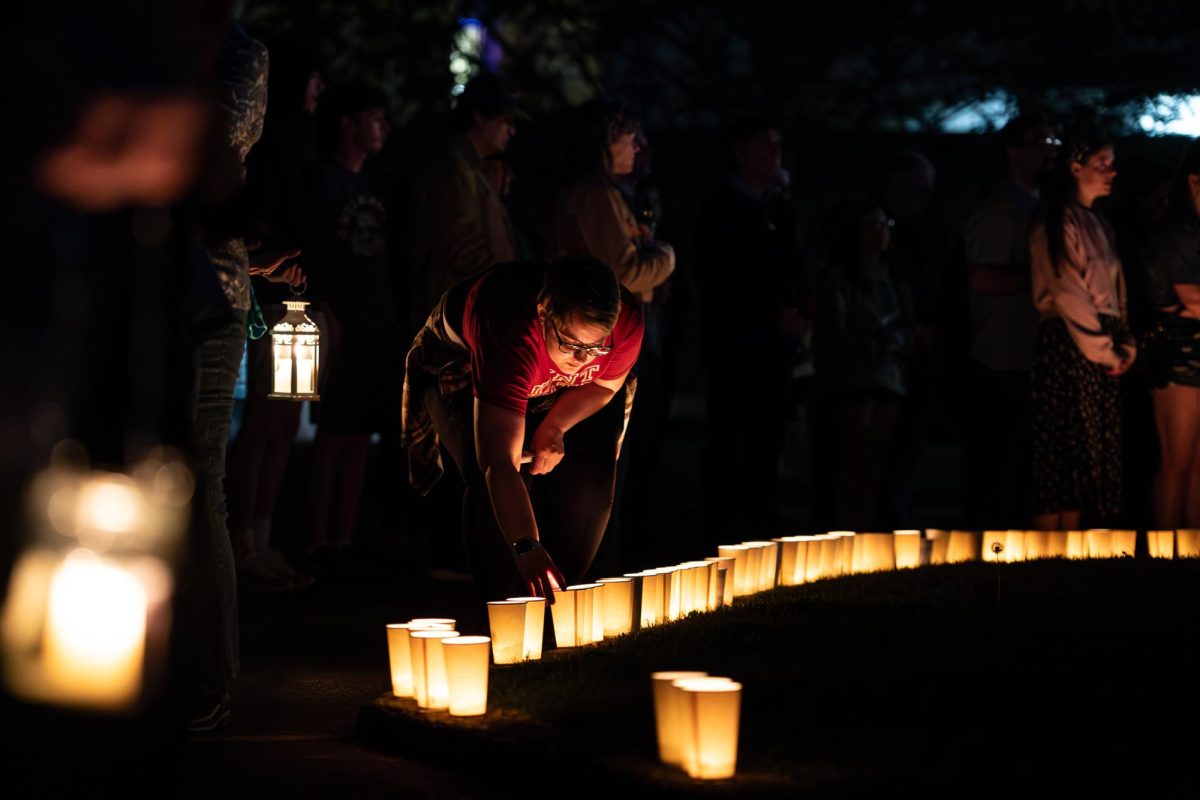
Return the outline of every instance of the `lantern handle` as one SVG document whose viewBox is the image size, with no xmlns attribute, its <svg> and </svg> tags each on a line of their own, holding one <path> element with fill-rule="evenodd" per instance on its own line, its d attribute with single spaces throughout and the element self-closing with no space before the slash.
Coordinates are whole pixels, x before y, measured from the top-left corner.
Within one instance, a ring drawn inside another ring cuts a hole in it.
<svg viewBox="0 0 1200 800">
<path fill-rule="evenodd" d="M 294 297 L 301 297 L 307 290 L 307 277 L 297 286 L 291 285 L 289 287 Z"/>
</svg>

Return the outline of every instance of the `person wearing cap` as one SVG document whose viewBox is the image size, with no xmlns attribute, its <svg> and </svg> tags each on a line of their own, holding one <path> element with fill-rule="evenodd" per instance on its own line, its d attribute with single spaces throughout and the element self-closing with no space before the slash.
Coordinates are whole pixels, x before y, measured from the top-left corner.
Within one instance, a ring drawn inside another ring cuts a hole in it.
<svg viewBox="0 0 1200 800">
<path fill-rule="evenodd" d="M 583 580 L 602 541 L 612 508 L 617 462 L 636 381 L 629 373 L 641 350 L 643 327 L 641 304 L 618 284 L 608 265 L 586 257 L 551 262 L 517 261 L 500 264 L 454 286 L 438 302 L 409 350 L 405 374 L 402 430 L 409 461 L 409 481 L 424 496 L 443 475 L 442 447 L 451 455 L 465 485 L 462 515 L 464 538 L 477 586 L 488 601 L 527 593 L 552 598 L 552 591 Z"/>
<path fill-rule="evenodd" d="M 484 159 L 504 153 L 515 133 L 516 101 L 495 75 L 484 72 L 469 81 L 451 116 L 452 137 L 447 146 L 416 175 L 411 202 L 407 240 L 414 320 L 422 320 L 443 293 L 458 282 L 497 263 L 516 259 L 517 252 L 513 228 L 506 208 L 484 168 Z"/>
</svg>

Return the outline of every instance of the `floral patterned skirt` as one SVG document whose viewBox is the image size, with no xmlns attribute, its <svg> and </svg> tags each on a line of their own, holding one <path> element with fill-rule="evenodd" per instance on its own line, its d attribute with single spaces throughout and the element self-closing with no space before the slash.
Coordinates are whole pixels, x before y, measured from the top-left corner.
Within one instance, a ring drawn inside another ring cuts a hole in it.
<svg viewBox="0 0 1200 800">
<path fill-rule="evenodd" d="M 1072 340 L 1062 319 L 1043 320 L 1039 326 L 1032 369 L 1033 510 L 1035 514 L 1081 511 L 1086 522 L 1097 525 L 1119 514 L 1122 506 L 1121 445 L 1119 380 L 1107 375 L 1103 367 L 1087 360 Z M 1124 324 L 1118 317 L 1101 316 L 1104 330 L 1120 339 Z"/>
</svg>

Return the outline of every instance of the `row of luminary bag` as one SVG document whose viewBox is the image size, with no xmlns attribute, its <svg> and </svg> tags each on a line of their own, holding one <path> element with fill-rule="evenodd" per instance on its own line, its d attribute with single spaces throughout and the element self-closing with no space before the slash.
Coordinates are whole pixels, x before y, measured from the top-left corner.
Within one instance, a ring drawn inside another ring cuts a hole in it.
<svg viewBox="0 0 1200 800">
<path fill-rule="evenodd" d="M 1133 556 L 1137 531 L 1101 529 L 1081 531 L 928 531 L 861 532 L 839 531 L 809 536 L 792 536 L 720 546 L 718 556 L 556 590 L 551 612 L 556 645 L 559 649 L 587 645 L 730 604 L 735 597 L 842 575 L 973 561 L 1011 562 L 1056 557 L 1076 559 Z M 519 597 L 487 603 L 491 637 L 461 637 L 453 631 L 454 620 L 424 619 L 388 626 L 394 693 L 398 697 L 414 697 L 422 708 L 447 709 L 459 715 L 483 714 L 486 706 L 487 643 L 496 664 L 509 664 L 542 658 L 546 599 L 534 597 Z M 1147 531 L 1148 553 L 1155 558 L 1200 557 L 1200 530 Z M 480 674 L 471 680 L 473 700 L 451 703 L 450 675 Z"/>
</svg>

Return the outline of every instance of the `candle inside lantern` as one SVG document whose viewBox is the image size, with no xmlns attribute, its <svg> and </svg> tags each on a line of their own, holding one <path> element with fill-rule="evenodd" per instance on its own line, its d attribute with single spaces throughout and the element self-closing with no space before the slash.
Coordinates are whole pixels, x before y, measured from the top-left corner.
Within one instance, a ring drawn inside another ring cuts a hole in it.
<svg viewBox="0 0 1200 800">
<path fill-rule="evenodd" d="M 492 656 L 496 664 L 500 665 L 517 663 L 525 659 L 527 615 L 526 603 L 518 600 L 488 601 L 487 607 L 491 637 Z"/>
<path fill-rule="evenodd" d="M 539 660 L 542 655 L 544 630 L 546 599 L 542 597 L 531 596 L 506 598 L 510 601 L 518 601 L 524 603 L 526 612 L 522 656 L 524 660 Z"/>
<path fill-rule="evenodd" d="M 49 592 L 44 643 L 45 651 L 45 681 L 54 687 L 54 694 L 71 702 L 106 707 L 120 707 L 133 703 L 141 692 L 147 616 L 149 601 L 145 590 L 136 576 L 85 551 L 78 551 L 67 556 L 52 579 Z"/>
<path fill-rule="evenodd" d="M 1005 532 L 1005 562 L 1012 563 L 1026 560 L 1025 547 L 1025 542 L 1026 532 L 1022 530 L 1009 530 Z"/>
<path fill-rule="evenodd" d="M 893 538 L 893 554 L 895 569 L 902 569 L 913 568 L 920 565 L 921 560 L 922 535 L 920 530 L 895 530 Z"/>
<path fill-rule="evenodd" d="M 682 767 L 684 759 L 684 743 L 689 734 L 685 727 L 683 691 L 673 685 L 676 680 L 706 677 L 707 673 L 694 671 L 660 671 L 651 674 L 655 716 L 656 732 L 660 761 L 665 764 Z"/>
<path fill-rule="evenodd" d="M 688 736 L 683 747 L 684 767 L 691 778 L 708 780 L 732 778 L 736 771 L 737 750 L 742 685 L 726 678 L 704 677 L 678 679 L 671 684 L 684 692 L 683 714 L 684 728 Z"/>
<path fill-rule="evenodd" d="M 451 716 L 477 716 L 486 713 L 488 685 L 488 652 L 489 638 L 485 636 L 463 636 L 445 639 L 442 643 L 444 653 L 448 692 L 448 709 Z"/>
<path fill-rule="evenodd" d="M 947 563 L 947 558 L 950 539 L 950 532 L 945 530 L 927 529 L 926 536 L 929 543 L 928 558 L 930 564 L 937 565 Z"/>
<path fill-rule="evenodd" d="M 459 633 L 454 631 L 426 629 L 428 630 L 411 630 L 410 635 L 410 644 L 413 668 L 414 691 L 419 707 L 434 710 L 444 710 L 448 708 L 449 700 L 445 666 L 444 651 L 442 645 L 443 640 L 458 637 Z"/>
<path fill-rule="evenodd" d="M 295 353 L 296 375 L 296 394 L 310 394 L 315 392 L 314 378 L 315 364 L 311 347 L 305 347 L 301 344 L 297 346 Z"/>
<path fill-rule="evenodd" d="M 974 531 L 960 531 L 956 530 L 950 532 L 949 542 L 947 546 L 946 563 L 960 563 L 970 561 L 976 561 L 980 559 L 982 550 L 982 534 Z"/>
<path fill-rule="evenodd" d="M 1049 537 L 1049 533 L 1045 531 L 1031 531 L 1025 531 L 1024 542 L 1024 556 L 1025 560 L 1030 560 L 1041 559 L 1047 557 Z"/>
<path fill-rule="evenodd" d="M 1085 532 L 1086 550 L 1086 556 L 1090 558 L 1108 558 L 1113 556 L 1113 532 L 1109 529 L 1090 529 Z"/>
<path fill-rule="evenodd" d="M 892 570 L 895 569 L 895 546 L 893 534 L 880 532 L 867 532 L 858 534 L 852 538 L 853 546 L 853 572 L 860 573 Z"/>
<path fill-rule="evenodd" d="M 1148 549 L 1149 555 L 1153 558 L 1160 558 L 1169 559 L 1173 558 L 1174 552 L 1174 538 L 1175 532 L 1171 530 L 1164 531 L 1147 531 Z"/>
<path fill-rule="evenodd" d="M 292 349 L 290 341 L 277 341 L 273 348 L 274 352 L 274 392 L 280 394 L 292 394 Z"/>
<path fill-rule="evenodd" d="M 743 545 L 721 545 L 718 549 L 719 557 L 734 558 L 736 563 L 734 574 L 734 596 L 739 597 L 750 593 L 748 586 L 749 571 L 748 566 L 748 556 L 749 548 Z"/>
<path fill-rule="evenodd" d="M 392 676 L 393 695 L 397 697 L 414 697 L 415 693 L 413 679 L 410 634 L 415 630 L 453 630 L 455 620 L 443 618 L 412 619 L 406 623 L 390 624 L 386 626 L 390 668 Z"/>
<path fill-rule="evenodd" d="M 574 589 L 569 587 L 563 590 L 554 590 L 554 602 L 551 606 L 552 621 L 555 634 L 555 643 L 557 648 L 568 648 L 577 646 L 577 637 L 576 624 L 577 612 L 576 608 L 579 598 L 579 593 Z"/>
<path fill-rule="evenodd" d="M 1115 557 L 1133 557 L 1135 554 L 1137 530 L 1112 530 L 1111 555 Z"/>
<path fill-rule="evenodd" d="M 1195 558 L 1200 557 L 1200 529 L 1177 529 L 1175 538 L 1176 554 L 1176 558 Z"/>
<path fill-rule="evenodd" d="M 632 632 L 633 624 L 633 607 L 634 583 L 630 577 L 600 579 L 599 583 L 604 587 L 600 591 L 603 610 L 603 637 L 608 638 L 622 635 Z"/>
</svg>

